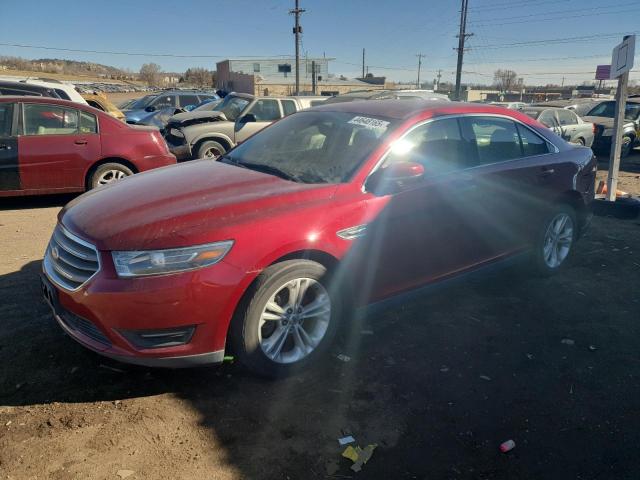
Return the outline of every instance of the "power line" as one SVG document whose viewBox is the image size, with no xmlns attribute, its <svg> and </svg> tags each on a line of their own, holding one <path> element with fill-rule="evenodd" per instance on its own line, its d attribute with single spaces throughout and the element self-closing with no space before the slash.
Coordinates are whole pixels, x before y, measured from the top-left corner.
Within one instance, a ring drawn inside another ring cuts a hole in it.
<svg viewBox="0 0 640 480">
<path fill-rule="evenodd" d="M 583 36 L 570 37 L 546 39 L 519 42 L 496 44 L 477 45 L 476 48 L 492 49 L 495 48 L 506 48 L 526 46 L 549 45 L 563 43 L 571 43 L 586 40 L 592 40 L 596 38 L 599 40 L 605 38 L 615 38 L 627 34 L 635 34 L 640 33 L 640 31 L 633 31 L 629 32 L 620 32 L 601 34 L 595 34 Z"/>
<path fill-rule="evenodd" d="M 528 23 L 536 23 L 559 20 L 566 20 L 566 14 L 563 15 L 545 18 L 533 18 L 525 20 L 518 20 L 509 22 L 495 23 L 491 22 L 479 23 L 474 23 L 474 26 L 499 26 Z M 640 9 L 628 9 L 617 11 L 595 12 L 584 14 L 572 14 L 572 18 L 589 17 L 596 15 L 600 16 L 605 15 L 619 14 L 624 13 L 635 12 L 640 11 Z"/>
<path fill-rule="evenodd" d="M 569 2 L 573 0 L 548 0 L 536 2 L 534 3 L 529 0 L 525 0 L 523 1 L 510 2 L 494 3 L 489 4 L 486 6 L 473 6 L 468 8 L 472 13 L 475 11 L 485 11 L 490 10 L 503 9 L 506 7 L 514 7 L 523 8 L 529 6 L 537 6 L 551 3 L 556 4 L 563 2 Z"/>
<path fill-rule="evenodd" d="M 537 17 L 571 13 L 571 14 L 575 13 L 575 8 L 570 10 L 562 10 L 552 11 L 541 13 L 534 13 L 515 16 L 492 18 L 491 21 L 498 21 L 518 19 L 533 17 Z M 588 8 L 581 8 L 580 10 L 581 12 L 598 10 L 614 8 L 620 8 L 629 6 L 633 7 L 638 5 L 637 2 L 632 2 L 627 4 L 622 4 L 607 6 L 600 6 Z M 475 22 L 482 23 L 488 21 L 486 20 L 479 20 L 475 21 L 471 21 L 470 24 L 477 23 Z M 538 4 L 536 2 L 536 7 Z"/>
</svg>

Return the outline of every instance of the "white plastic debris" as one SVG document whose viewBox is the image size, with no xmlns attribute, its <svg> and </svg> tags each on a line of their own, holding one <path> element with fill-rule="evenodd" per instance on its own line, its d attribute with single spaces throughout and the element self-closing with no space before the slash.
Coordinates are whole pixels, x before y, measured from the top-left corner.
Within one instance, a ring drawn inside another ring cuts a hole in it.
<svg viewBox="0 0 640 480">
<path fill-rule="evenodd" d="M 342 446 L 355 442 L 355 440 L 353 436 L 349 435 L 338 439 L 339 445 Z"/>
<path fill-rule="evenodd" d="M 348 363 L 351 359 L 352 358 L 348 356 L 343 354 L 339 354 L 335 357 L 339 360 L 346 363 L 347 361 Z"/>
<path fill-rule="evenodd" d="M 561 341 L 562 344 L 569 345 L 571 346 L 575 344 L 575 341 L 571 339 L 567 338 L 563 338 Z"/>
</svg>

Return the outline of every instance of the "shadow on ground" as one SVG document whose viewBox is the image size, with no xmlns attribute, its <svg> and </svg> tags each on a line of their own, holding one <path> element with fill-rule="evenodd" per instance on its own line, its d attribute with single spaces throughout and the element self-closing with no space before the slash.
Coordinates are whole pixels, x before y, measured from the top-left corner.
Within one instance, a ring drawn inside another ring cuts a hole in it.
<svg viewBox="0 0 640 480">
<path fill-rule="evenodd" d="M 131 367 L 111 362 L 83 349 L 59 330 L 41 299 L 37 277 L 41 262 L 30 262 L 19 271 L 0 276 L 0 365 L 0 405 L 31 407 L 37 404 L 89 402 L 129 399 L 171 393 L 199 411 L 202 423 L 223 447 L 225 460 L 246 478 L 348 478 L 354 475 L 336 440 L 348 432 L 363 446 L 373 442 L 379 446 L 359 477 L 368 479 L 409 478 L 632 478 L 640 469 L 636 446 L 640 443 L 638 403 L 640 396 L 638 342 L 640 327 L 637 322 L 640 270 L 633 250 L 640 242 L 638 223 L 603 219 L 597 219 L 591 234 L 582 241 L 569 269 L 552 279 L 539 279 L 513 273 L 494 274 L 463 282 L 432 295 L 415 297 L 391 309 L 370 314 L 349 342 L 341 340 L 321 366 L 296 377 L 272 382 L 248 376 L 236 365 L 181 371 L 165 371 Z M 517 448 L 507 456 L 498 452 L 498 445 L 506 439 L 515 439 Z M 336 352 L 351 356 L 349 363 L 335 359 Z M 215 450 L 202 455 L 219 455 Z"/>
</svg>

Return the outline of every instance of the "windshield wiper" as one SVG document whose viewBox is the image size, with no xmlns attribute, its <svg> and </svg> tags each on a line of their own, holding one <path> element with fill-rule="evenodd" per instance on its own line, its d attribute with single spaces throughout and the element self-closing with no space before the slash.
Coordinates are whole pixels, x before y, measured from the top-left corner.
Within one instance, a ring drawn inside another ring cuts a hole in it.
<svg viewBox="0 0 640 480">
<path fill-rule="evenodd" d="M 243 168 L 247 168 L 244 164 L 240 163 L 237 159 L 228 154 L 224 154 L 217 158 L 216 160 L 222 163 L 228 164 L 239 167 Z"/>
<path fill-rule="evenodd" d="M 275 175 L 287 180 L 298 182 L 298 179 L 294 176 L 284 171 L 272 166 L 263 164 L 247 163 L 242 163 L 238 164 L 250 169 L 258 171 L 269 174 Z"/>
</svg>

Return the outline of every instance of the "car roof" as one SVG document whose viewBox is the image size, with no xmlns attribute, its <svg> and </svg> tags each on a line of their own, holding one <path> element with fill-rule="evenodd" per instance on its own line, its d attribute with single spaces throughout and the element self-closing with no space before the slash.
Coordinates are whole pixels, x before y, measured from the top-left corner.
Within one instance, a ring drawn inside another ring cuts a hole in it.
<svg viewBox="0 0 640 480">
<path fill-rule="evenodd" d="M 313 111 L 323 111 L 344 112 L 356 114 L 379 116 L 401 120 L 406 119 L 421 113 L 432 112 L 433 116 L 450 114 L 475 113 L 500 114 L 506 115 L 516 118 L 520 118 L 516 111 L 507 109 L 503 107 L 483 104 L 420 99 L 415 97 L 410 99 L 366 100 L 338 103 L 324 104 L 314 107 Z"/>
<path fill-rule="evenodd" d="M 55 104 L 69 107 L 74 108 L 78 108 L 82 107 L 87 108 L 92 108 L 90 106 L 76 102 L 68 100 L 64 100 L 56 98 L 51 97 L 31 96 L 21 96 L 7 95 L 9 96 L 0 95 L 0 102 L 11 102 L 34 103 L 40 103 Z"/>
</svg>

